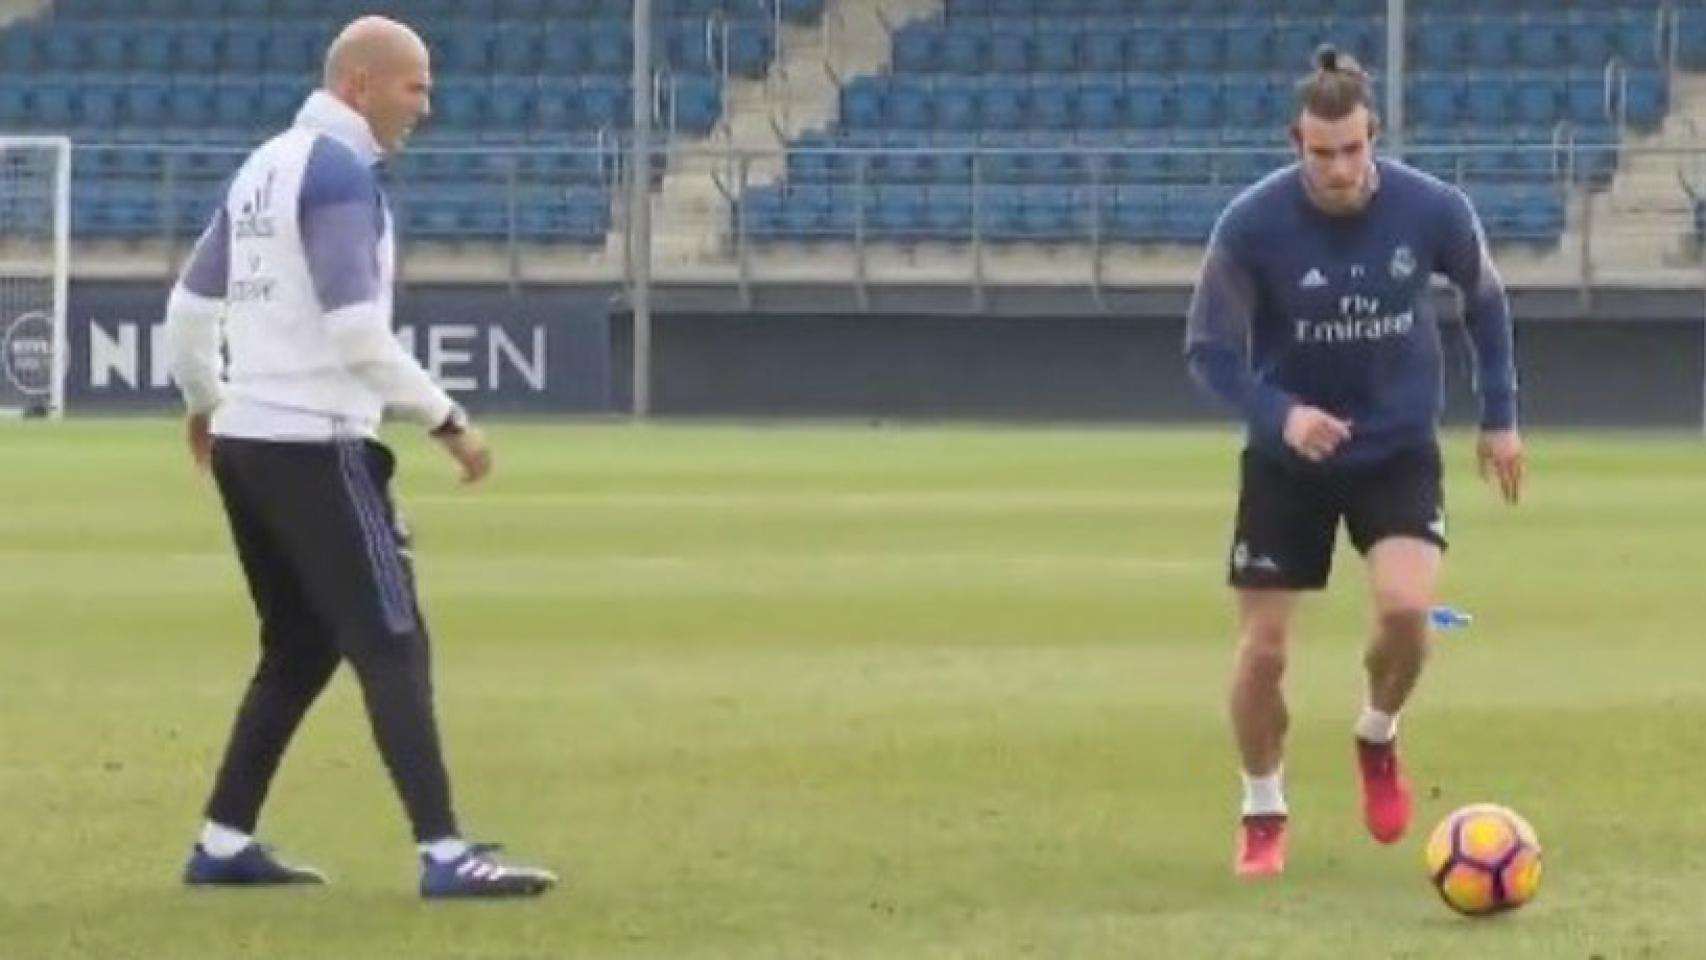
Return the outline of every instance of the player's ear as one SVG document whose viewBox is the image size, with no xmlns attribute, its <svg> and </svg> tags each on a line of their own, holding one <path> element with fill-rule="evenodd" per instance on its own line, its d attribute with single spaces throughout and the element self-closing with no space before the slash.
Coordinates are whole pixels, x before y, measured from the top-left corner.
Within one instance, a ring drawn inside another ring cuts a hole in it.
<svg viewBox="0 0 1706 960">
<path fill-rule="evenodd" d="M 1368 137 L 1371 143 L 1379 136 L 1380 130 L 1380 124 L 1379 115 L 1370 109 L 1368 124 Z"/>
</svg>

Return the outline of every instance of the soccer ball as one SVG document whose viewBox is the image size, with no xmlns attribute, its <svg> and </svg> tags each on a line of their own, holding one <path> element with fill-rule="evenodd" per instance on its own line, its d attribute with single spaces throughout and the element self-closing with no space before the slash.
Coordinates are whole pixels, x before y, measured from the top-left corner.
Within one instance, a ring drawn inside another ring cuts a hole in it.
<svg viewBox="0 0 1706 960">
<path fill-rule="evenodd" d="M 1542 875 L 1541 847 L 1535 831 L 1523 817 L 1503 806 L 1487 803 L 1464 806 L 1445 817 L 1432 832 L 1424 849 L 1429 878 L 1446 905 L 1467 916 L 1484 916 L 1516 909 L 1535 897 Z"/>
</svg>

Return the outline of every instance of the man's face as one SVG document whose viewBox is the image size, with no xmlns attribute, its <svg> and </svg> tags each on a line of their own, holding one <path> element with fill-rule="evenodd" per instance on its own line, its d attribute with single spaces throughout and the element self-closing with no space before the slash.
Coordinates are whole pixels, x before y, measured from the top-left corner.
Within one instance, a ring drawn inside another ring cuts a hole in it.
<svg viewBox="0 0 1706 960">
<path fill-rule="evenodd" d="M 422 48 L 402 53 L 364 72 L 359 80 L 354 106 L 367 120 L 376 140 L 388 155 L 398 152 L 417 124 L 430 114 L 431 73 L 426 50 Z"/>
<path fill-rule="evenodd" d="M 1301 113 L 1293 130 L 1293 138 L 1309 187 L 1311 199 L 1325 212 L 1340 215 L 1358 212 L 1366 205 L 1369 193 L 1373 142 L 1371 118 L 1366 107 L 1359 106 L 1339 120 L 1325 120 L 1306 111 Z"/>
</svg>

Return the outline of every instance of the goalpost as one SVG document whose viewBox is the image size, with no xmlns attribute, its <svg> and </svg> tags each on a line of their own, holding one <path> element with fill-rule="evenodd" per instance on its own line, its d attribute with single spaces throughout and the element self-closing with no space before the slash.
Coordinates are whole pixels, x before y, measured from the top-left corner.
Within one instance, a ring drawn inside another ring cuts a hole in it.
<svg viewBox="0 0 1706 960">
<path fill-rule="evenodd" d="M 69 266 L 71 141 L 63 136 L 0 136 L 0 416 L 59 416 L 63 411 L 67 359 L 66 313 Z"/>
</svg>

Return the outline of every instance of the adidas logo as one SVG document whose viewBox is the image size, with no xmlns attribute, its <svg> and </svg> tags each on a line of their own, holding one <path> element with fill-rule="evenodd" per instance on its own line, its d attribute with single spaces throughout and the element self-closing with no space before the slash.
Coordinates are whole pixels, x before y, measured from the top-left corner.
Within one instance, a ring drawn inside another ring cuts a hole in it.
<svg viewBox="0 0 1706 960">
<path fill-rule="evenodd" d="M 1300 279 L 1299 286 L 1302 289 L 1311 289 L 1323 287 L 1327 285 L 1327 281 L 1325 277 L 1318 268 L 1312 268 Z"/>
</svg>

